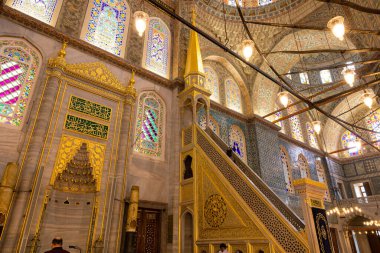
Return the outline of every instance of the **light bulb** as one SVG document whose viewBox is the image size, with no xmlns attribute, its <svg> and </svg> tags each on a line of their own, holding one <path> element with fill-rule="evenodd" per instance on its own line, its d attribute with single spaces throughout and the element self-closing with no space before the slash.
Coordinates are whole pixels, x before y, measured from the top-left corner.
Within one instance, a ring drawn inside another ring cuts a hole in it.
<svg viewBox="0 0 380 253">
<path fill-rule="evenodd" d="M 333 18 L 328 22 L 327 27 L 331 30 L 335 37 L 336 37 L 340 40 L 342 40 L 344 39 L 345 31 L 344 21 L 344 17 L 340 16 L 338 16 Z"/>
<path fill-rule="evenodd" d="M 141 11 L 136 11 L 134 14 L 135 22 L 135 26 L 138 33 L 140 37 L 142 36 L 145 31 L 147 26 L 147 22 L 149 17 L 145 12 Z"/>
<path fill-rule="evenodd" d="M 355 81 L 355 75 L 356 75 L 355 71 L 351 69 L 345 68 L 342 72 L 344 78 L 347 84 L 349 84 L 349 86 L 353 87 L 353 85 Z"/>
<path fill-rule="evenodd" d="M 319 121 L 313 121 L 312 123 L 314 131 L 318 134 L 320 133 L 321 129 L 321 122 Z"/>
<path fill-rule="evenodd" d="M 363 102 L 367 107 L 371 109 L 373 104 L 373 99 L 372 94 L 366 91 L 362 96 Z"/>
<path fill-rule="evenodd" d="M 243 46 L 242 51 L 244 57 L 247 61 L 252 57 L 253 53 L 253 49 L 254 45 L 252 40 L 245 40 L 242 42 Z"/>
<path fill-rule="evenodd" d="M 283 92 L 279 92 L 278 95 L 279 100 L 282 105 L 286 108 L 288 106 L 289 100 L 288 92 L 286 91 L 281 91 Z"/>
</svg>

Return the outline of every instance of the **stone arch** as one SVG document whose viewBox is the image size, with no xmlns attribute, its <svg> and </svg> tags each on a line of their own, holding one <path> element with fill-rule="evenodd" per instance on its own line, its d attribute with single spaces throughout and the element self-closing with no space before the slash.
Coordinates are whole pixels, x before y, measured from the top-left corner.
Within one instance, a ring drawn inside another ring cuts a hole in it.
<svg viewBox="0 0 380 253">
<path fill-rule="evenodd" d="M 308 161 L 305 156 L 302 153 L 298 155 L 298 167 L 300 171 L 300 178 L 311 178 L 310 169 L 310 167 Z"/>
</svg>

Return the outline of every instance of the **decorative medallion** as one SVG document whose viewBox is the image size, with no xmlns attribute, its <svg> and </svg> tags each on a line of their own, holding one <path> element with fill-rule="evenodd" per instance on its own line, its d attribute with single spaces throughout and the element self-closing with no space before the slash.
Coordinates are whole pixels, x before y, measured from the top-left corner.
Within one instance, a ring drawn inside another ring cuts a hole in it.
<svg viewBox="0 0 380 253">
<path fill-rule="evenodd" d="M 217 194 L 213 194 L 215 195 L 212 195 L 206 200 L 204 208 L 204 216 L 206 221 L 211 227 L 216 228 L 220 227 L 224 222 L 227 214 L 227 207 L 226 203 L 223 198 L 219 195 Z"/>
</svg>

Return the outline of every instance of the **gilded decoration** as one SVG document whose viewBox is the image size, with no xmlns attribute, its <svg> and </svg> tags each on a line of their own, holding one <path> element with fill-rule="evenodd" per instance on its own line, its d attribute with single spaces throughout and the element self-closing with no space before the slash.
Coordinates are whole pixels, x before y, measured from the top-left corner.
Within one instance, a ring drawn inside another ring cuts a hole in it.
<svg viewBox="0 0 380 253">
<path fill-rule="evenodd" d="M 197 181 L 196 179 L 197 199 L 197 209 L 199 222 L 198 223 L 199 239 L 216 239 L 220 240 L 224 238 L 233 239 L 263 239 L 265 238 L 253 221 L 248 215 L 237 201 L 237 196 L 234 196 L 225 186 L 221 184 L 220 180 L 214 172 L 214 168 L 199 151 L 197 152 L 196 173 Z M 207 221 L 206 215 L 207 216 L 211 215 L 205 212 L 215 212 L 220 216 L 214 221 Z M 219 228 L 211 224 L 219 224 Z"/>
<path fill-rule="evenodd" d="M 224 222 L 225 219 L 227 215 L 227 207 L 226 203 L 221 195 L 215 194 L 213 195 L 212 195 L 206 200 L 204 208 L 204 214 L 206 222 L 211 226 L 211 227 L 216 228 L 220 227 Z"/>
<path fill-rule="evenodd" d="M 60 145 L 56 159 L 55 163 L 54 168 L 50 182 L 52 186 L 55 182 L 59 174 L 60 174 L 67 168 L 67 164 L 72 161 L 75 155 L 84 143 L 86 144 L 88 152 L 88 161 L 92 167 L 92 175 L 96 182 L 96 191 L 100 191 L 100 186 L 103 167 L 105 156 L 105 145 L 95 142 L 66 135 L 63 135 L 61 139 Z"/>
<path fill-rule="evenodd" d="M 107 121 L 110 121 L 112 109 L 103 105 L 98 104 L 85 99 L 74 96 L 71 96 L 69 104 L 69 109 L 78 112 L 97 118 Z"/>
<path fill-rule="evenodd" d="M 106 140 L 108 138 L 108 134 L 109 126 L 105 125 L 95 122 L 82 118 L 73 115 L 67 114 L 66 116 L 66 120 L 64 126 L 65 129 L 77 132 L 83 134 L 88 135 Z"/>
</svg>

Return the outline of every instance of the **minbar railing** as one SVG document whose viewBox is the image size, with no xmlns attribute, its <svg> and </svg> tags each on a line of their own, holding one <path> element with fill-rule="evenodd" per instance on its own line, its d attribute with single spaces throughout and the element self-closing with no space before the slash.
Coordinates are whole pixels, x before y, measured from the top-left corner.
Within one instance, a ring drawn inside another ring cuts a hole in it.
<svg viewBox="0 0 380 253">
<path fill-rule="evenodd" d="M 298 231 L 305 229 L 305 224 L 303 222 L 271 189 L 241 158 L 232 151 L 232 158 L 234 162 L 237 166 L 259 190 L 277 209 Z M 209 128 L 207 128 L 206 132 L 219 147 L 225 152 L 226 152 L 229 147 L 226 143 Z"/>
</svg>

